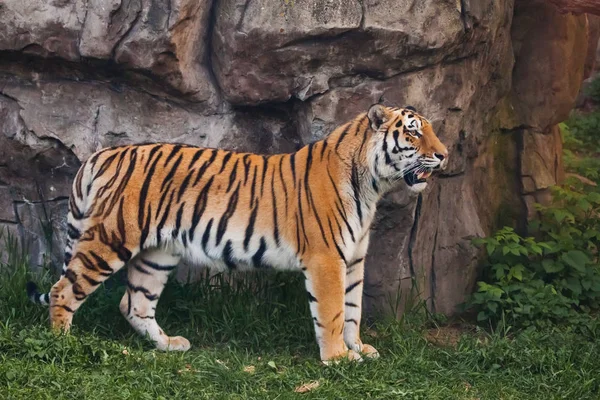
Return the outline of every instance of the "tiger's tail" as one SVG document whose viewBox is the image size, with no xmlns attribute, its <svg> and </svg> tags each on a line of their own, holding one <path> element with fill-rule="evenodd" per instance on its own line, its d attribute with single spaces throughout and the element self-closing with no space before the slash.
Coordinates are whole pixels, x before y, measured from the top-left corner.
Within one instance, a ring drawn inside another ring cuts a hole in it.
<svg viewBox="0 0 600 400">
<path fill-rule="evenodd" d="M 81 234 L 82 226 L 80 221 L 83 217 L 83 213 L 87 208 L 87 197 L 85 194 L 84 188 L 93 176 L 91 168 L 88 162 L 85 162 L 78 171 L 72 186 L 71 194 L 69 199 L 67 219 L 67 236 L 62 269 L 61 277 L 65 275 L 69 263 L 72 256 L 73 249 L 77 243 Z M 46 306 L 50 306 L 50 293 L 40 293 L 37 286 L 34 282 L 30 281 L 26 285 L 26 290 L 28 298 L 35 304 L 40 304 Z M 103 152 L 101 151 L 95 154 Z"/>
<path fill-rule="evenodd" d="M 49 293 L 39 293 L 37 286 L 34 282 L 29 281 L 26 285 L 27 295 L 30 300 L 35 304 L 40 304 L 46 306 L 50 305 L 49 297 Z"/>
</svg>

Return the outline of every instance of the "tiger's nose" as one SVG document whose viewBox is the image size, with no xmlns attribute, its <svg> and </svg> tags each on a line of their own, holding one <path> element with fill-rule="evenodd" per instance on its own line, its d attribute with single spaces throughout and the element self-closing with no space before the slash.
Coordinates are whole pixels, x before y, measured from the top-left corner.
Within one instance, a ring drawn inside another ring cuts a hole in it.
<svg viewBox="0 0 600 400">
<path fill-rule="evenodd" d="M 440 163 L 438 167 L 439 169 L 444 170 L 446 169 L 448 162 L 448 152 L 446 149 L 443 153 L 439 152 L 441 153 L 436 152 L 434 153 L 434 157 L 440 161 Z"/>
</svg>

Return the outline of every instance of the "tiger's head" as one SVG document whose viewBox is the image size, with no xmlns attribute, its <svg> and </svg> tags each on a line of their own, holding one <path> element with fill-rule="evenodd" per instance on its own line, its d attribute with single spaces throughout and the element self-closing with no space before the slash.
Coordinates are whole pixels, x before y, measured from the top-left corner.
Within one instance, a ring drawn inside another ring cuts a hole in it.
<svg viewBox="0 0 600 400">
<path fill-rule="evenodd" d="M 374 174 L 383 179 L 394 181 L 403 178 L 410 190 L 417 193 L 423 191 L 427 185 L 427 180 L 434 171 L 446 169 L 448 161 L 448 150 L 440 141 L 434 132 L 431 123 L 417 112 L 413 107 L 396 108 L 375 104 L 369 110 L 367 114 L 371 127 L 374 131 L 372 158 L 372 163 L 375 167 Z"/>
</svg>

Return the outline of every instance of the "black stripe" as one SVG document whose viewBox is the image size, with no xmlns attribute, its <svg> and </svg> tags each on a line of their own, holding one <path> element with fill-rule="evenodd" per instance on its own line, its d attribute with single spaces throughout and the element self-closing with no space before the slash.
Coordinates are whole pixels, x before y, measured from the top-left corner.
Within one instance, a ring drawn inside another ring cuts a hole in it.
<svg viewBox="0 0 600 400">
<path fill-rule="evenodd" d="M 387 138 L 388 132 L 386 129 L 384 136 L 383 144 L 382 145 L 385 156 L 385 161 L 388 165 L 392 164 L 392 160 L 388 152 Z"/>
<path fill-rule="evenodd" d="M 335 147 L 336 153 L 341 143 L 345 137 L 348 133 L 351 126 L 351 123 L 347 123 L 338 140 Z"/>
<path fill-rule="evenodd" d="M 263 196 L 264 190 L 264 184 L 266 179 L 266 175 L 268 167 L 268 159 L 265 157 L 263 157 L 263 167 L 261 185 L 261 197 Z"/>
<path fill-rule="evenodd" d="M 362 212 L 360 196 L 360 187 L 357 167 L 353 160 L 352 164 L 351 183 L 353 188 L 354 196 L 355 201 L 360 224 L 362 225 Z"/>
<path fill-rule="evenodd" d="M 346 319 L 345 322 L 348 323 L 353 323 L 358 326 L 358 322 L 354 319 Z"/>
<path fill-rule="evenodd" d="M 174 270 L 177 266 L 178 265 L 166 265 L 166 266 L 155 263 L 147 260 L 141 257 L 140 261 L 146 266 L 158 271 L 170 271 Z"/>
<path fill-rule="evenodd" d="M 235 163 L 233 167 L 229 177 L 229 182 L 226 190 L 227 194 L 231 189 L 235 181 L 237 174 L 237 169 L 239 161 L 239 158 Z"/>
<path fill-rule="evenodd" d="M 222 165 L 219 171 L 219 173 L 222 173 L 224 170 L 227 164 L 232 156 L 232 154 L 231 152 L 227 152 L 224 157 L 222 163 Z"/>
<path fill-rule="evenodd" d="M 309 244 L 309 241 L 306 232 L 304 221 L 304 216 L 303 214 L 301 197 L 302 191 L 302 186 L 301 182 L 300 182 L 298 190 L 298 203 L 299 217 L 305 242 L 307 244 Z"/>
<path fill-rule="evenodd" d="M 90 285 L 95 286 L 99 285 L 101 282 L 95 280 L 87 275 L 87 274 L 84 273 L 81 275 Z"/>
<path fill-rule="evenodd" d="M 264 268 L 269 267 L 263 262 L 263 258 L 265 251 L 266 253 L 266 242 L 264 237 L 261 237 L 260 241 L 260 245 L 259 248 L 256 253 L 252 256 L 252 260 L 255 268 Z"/>
<path fill-rule="evenodd" d="M 356 304 L 351 302 L 345 302 L 345 306 L 349 307 L 358 308 L 360 307 Z"/>
<path fill-rule="evenodd" d="M 364 258 L 360 258 L 358 259 L 357 259 L 351 262 L 348 266 L 348 268 L 352 267 L 361 262 L 365 259 Z"/>
<path fill-rule="evenodd" d="M 208 223 L 202 237 L 201 241 L 202 247 L 205 253 L 206 253 L 206 248 L 208 241 L 210 237 L 210 233 L 212 226 L 213 222 L 213 218 L 211 218 Z"/>
<path fill-rule="evenodd" d="M 322 142 L 321 155 L 320 153 L 321 160 L 323 159 L 325 150 L 326 149 L 328 144 L 326 140 L 323 140 Z"/>
<path fill-rule="evenodd" d="M 173 198 L 175 193 L 173 190 L 170 195 L 169 201 L 166 203 L 167 205 L 165 209 L 164 213 L 157 226 L 156 231 L 157 243 L 160 244 L 162 239 L 161 231 L 165 224 L 170 212 L 171 207 L 173 203 Z"/>
<path fill-rule="evenodd" d="M 70 263 L 72 256 L 73 255 L 69 252 L 67 250 L 64 254 L 64 264 L 67 265 Z"/>
<path fill-rule="evenodd" d="M 198 149 L 195 153 L 188 166 L 188 170 L 193 169 L 194 164 L 196 163 L 198 159 L 202 156 L 204 150 L 202 149 Z"/>
<path fill-rule="evenodd" d="M 218 150 L 212 150 L 211 157 L 199 168 L 197 176 L 193 184 L 195 186 L 204 174 L 209 167 L 215 160 L 217 156 L 218 152 Z"/>
<path fill-rule="evenodd" d="M 295 161 L 295 157 L 296 153 L 292 153 L 290 156 L 290 164 L 292 175 L 292 181 L 295 188 L 296 185 L 296 178 Z"/>
<path fill-rule="evenodd" d="M 176 172 L 176 171 L 180 164 L 183 158 L 183 154 L 181 154 L 175 162 L 170 170 L 163 180 L 161 184 L 161 189 L 159 190 L 163 191 L 165 187 L 166 184 L 171 181 Z"/>
<path fill-rule="evenodd" d="M 181 150 L 182 146 L 180 145 L 174 145 L 171 152 L 169 155 L 166 159 L 164 163 L 164 166 L 166 166 L 172 158 L 174 158 L 177 153 Z"/>
<path fill-rule="evenodd" d="M 183 195 L 189 184 L 189 182 L 191 178 L 194 173 L 194 171 L 190 171 L 184 179 L 179 188 L 177 202 L 180 202 Z"/>
<path fill-rule="evenodd" d="M 137 314 L 133 314 L 135 315 L 135 317 L 142 319 L 155 319 L 155 317 L 153 316 L 141 316 Z"/>
<path fill-rule="evenodd" d="M 363 280 L 362 279 L 355 282 L 347 287 L 345 291 L 346 295 L 347 294 L 363 282 Z"/>
<path fill-rule="evenodd" d="M 187 233 L 187 231 L 184 231 L 182 235 L 182 243 L 185 249 L 186 247 L 187 249 L 188 244 Z"/>
<path fill-rule="evenodd" d="M 77 276 L 73 270 L 69 269 L 65 272 L 64 276 L 70 281 L 68 282 L 75 283 L 77 280 Z"/>
<path fill-rule="evenodd" d="M 255 165 L 253 171 L 252 181 L 251 181 L 250 206 L 252 207 L 254 206 L 255 198 L 256 181 L 257 173 L 257 165 Z"/>
<path fill-rule="evenodd" d="M 343 253 L 343 252 L 337 243 L 337 242 L 334 237 L 333 241 L 335 248 L 339 255 L 341 260 L 346 264 L 347 264 L 347 262 Z"/>
<path fill-rule="evenodd" d="M 68 223 L 67 226 L 67 234 L 70 239 L 75 240 L 79 239 L 81 235 L 81 232 L 70 223 Z"/>
<path fill-rule="evenodd" d="M 194 211 L 192 217 L 192 223 L 189 232 L 190 241 L 193 241 L 196 228 L 204 211 L 205 211 L 207 205 L 208 193 L 214 180 L 214 176 L 212 176 L 203 188 L 198 196 L 194 207 Z"/>
<path fill-rule="evenodd" d="M 339 311 L 336 315 L 332 320 L 332 322 L 335 322 L 336 319 L 340 317 L 343 311 Z"/>
<path fill-rule="evenodd" d="M 156 146 L 151 149 L 149 153 L 148 158 L 144 167 L 144 172 L 146 172 L 149 165 L 152 160 L 154 155 L 163 145 L 161 144 L 157 144 Z"/>
<path fill-rule="evenodd" d="M 158 295 L 152 294 L 151 294 L 149 290 L 142 286 L 135 286 L 128 282 L 127 285 L 129 289 L 135 292 L 142 292 L 144 295 L 148 300 L 153 301 L 158 299 Z"/>
<path fill-rule="evenodd" d="M 136 263 L 133 263 L 133 265 L 134 269 L 143 274 L 148 275 L 152 275 L 152 273 L 146 270 L 140 266 Z"/>
<path fill-rule="evenodd" d="M 128 302 L 128 308 L 127 315 L 130 315 L 131 311 L 132 304 L 131 297 L 131 291 L 129 290 L 127 290 Z"/>
<path fill-rule="evenodd" d="M 232 241 L 228 240 L 224 246 L 222 258 L 227 267 L 231 270 L 237 268 L 232 256 Z"/>
<path fill-rule="evenodd" d="M 96 264 L 101 270 L 109 272 L 114 272 L 113 270 L 105 260 L 99 256 L 93 251 L 89 251 L 89 253 L 92 257 L 94 260 Z"/>
<path fill-rule="evenodd" d="M 118 231 L 120 238 L 121 243 L 125 243 L 126 241 L 126 232 L 124 216 L 124 202 L 125 198 L 123 197 L 122 197 L 119 203 L 119 207 L 117 213 L 117 225 Z"/>
<path fill-rule="evenodd" d="M 75 220 L 80 220 L 84 218 L 84 214 L 80 211 L 75 202 L 74 195 L 70 197 L 69 205 L 69 209 L 72 215 Z"/>
<path fill-rule="evenodd" d="M 251 164 L 251 160 L 249 160 L 250 156 L 250 154 L 246 154 L 243 156 L 244 172 L 244 185 L 246 184 L 248 180 L 249 172 Z"/>
<path fill-rule="evenodd" d="M 275 170 L 274 168 L 272 176 L 271 189 L 271 193 L 273 202 L 272 206 L 273 212 L 273 226 L 274 232 L 273 232 L 276 245 L 279 246 L 280 244 L 278 218 L 277 213 L 278 215 L 277 202 L 275 192 Z"/>
<path fill-rule="evenodd" d="M 283 177 L 283 163 L 284 157 L 282 156 L 281 155 L 279 169 L 279 174 L 282 186 L 283 186 L 285 199 L 285 203 L 286 217 L 288 213 L 288 195 L 287 186 Z"/>
<path fill-rule="evenodd" d="M 148 204 L 147 211 L 147 218 L 145 223 L 141 231 L 140 240 L 140 248 L 143 248 L 146 240 L 149 234 L 152 217 L 152 209 L 151 204 Z"/>
<path fill-rule="evenodd" d="M 92 178 L 92 182 L 93 181 L 101 177 L 108 169 L 112 163 L 120 153 L 115 153 L 104 160 L 98 171 L 94 177 Z"/>
<path fill-rule="evenodd" d="M 300 226 L 299 222 L 298 215 L 299 214 L 295 213 L 296 231 L 296 240 L 297 252 L 301 252 L 300 235 L 300 231 L 299 233 Z"/>
<path fill-rule="evenodd" d="M 236 209 L 238 201 L 240 184 L 239 183 L 236 189 L 233 193 L 228 203 L 227 209 L 221 218 L 219 222 L 217 230 L 216 243 L 217 247 L 219 245 L 227 228 L 228 222 L 234 213 Z"/>
<path fill-rule="evenodd" d="M 172 236 L 174 240 L 178 237 L 181 226 L 182 218 L 185 205 L 185 201 L 184 203 L 182 203 L 177 213 L 176 217 L 176 221 L 174 229 L 172 232 Z"/>
<path fill-rule="evenodd" d="M 67 311 L 71 313 L 74 313 L 74 310 L 69 307 L 65 305 L 54 305 L 51 307 L 57 307 L 62 308 Z"/>
<path fill-rule="evenodd" d="M 144 182 L 141 189 L 139 202 L 138 209 L 138 227 L 141 228 L 144 226 L 144 212 L 146 205 L 146 200 L 153 174 L 154 174 L 156 166 L 158 162 L 162 157 L 162 153 L 160 153 L 152 164 Z M 150 216 L 147 218 L 150 219 Z"/>
<path fill-rule="evenodd" d="M 105 215 L 109 215 L 116 204 L 120 198 L 122 198 L 123 193 L 129 182 L 137 165 L 137 148 L 133 148 L 130 154 L 127 171 L 121 180 L 117 188 L 112 193 L 113 198 L 107 210 Z"/>
<path fill-rule="evenodd" d="M 259 207 L 254 207 L 249 218 L 249 222 L 247 228 L 246 226 L 245 236 L 243 244 L 244 246 L 244 250 L 247 251 L 249 243 L 254 231 L 254 226 L 256 219 L 258 208 Z"/>
<path fill-rule="evenodd" d="M 400 132 L 398 130 L 394 130 L 393 133 L 393 138 L 395 142 L 395 146 L 393 150 L 391 151 L 395 154 L 398 153 L 401 149 L 398 139 L 399 139 Z"/>
<path fill-rule="evenodd" d="M 307 292 L 308 297 L 309 301 L 310 302 L 318 302 L 318 300 L 308 291 Z"/>
</svg>

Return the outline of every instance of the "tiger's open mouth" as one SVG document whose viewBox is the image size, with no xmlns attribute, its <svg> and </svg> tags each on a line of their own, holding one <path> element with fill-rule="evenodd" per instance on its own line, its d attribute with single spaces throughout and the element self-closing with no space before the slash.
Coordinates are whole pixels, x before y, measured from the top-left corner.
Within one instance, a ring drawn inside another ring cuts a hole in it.
<svg viewBox="0 0 600 400">
<path fill-rule="evenodd" d="M 432 174 L 432 170 L 430 169 L 426 169 L 425 171 L 415 172 L 411 172 L 407 174 L 404 175 L 404 179 L 408 186 L 412 186 L 418 183 L 422 183 L 426 182 L 426 179 L 430 177 Z"/>
</svg>

